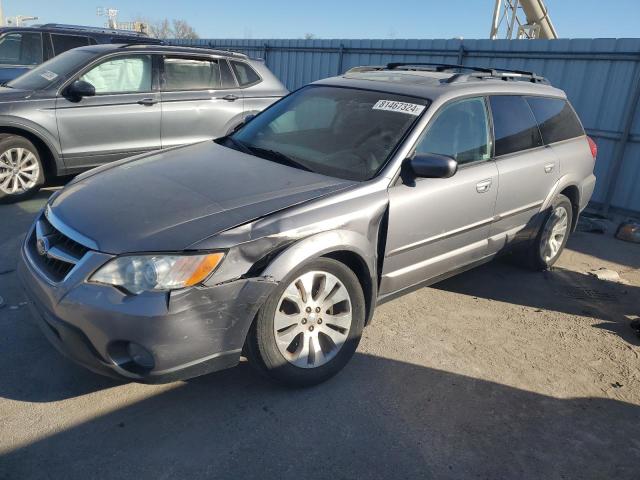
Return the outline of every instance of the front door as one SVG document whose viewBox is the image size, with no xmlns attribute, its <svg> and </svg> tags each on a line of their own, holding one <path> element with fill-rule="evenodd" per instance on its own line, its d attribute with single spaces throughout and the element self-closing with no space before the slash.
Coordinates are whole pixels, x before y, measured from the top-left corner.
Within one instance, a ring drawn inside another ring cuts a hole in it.
<svg viewBox="0 0 640 480">
<path fill-rule="evenodd" d="M 93 66 L 79 76 L 80 80 L 87 81 L 95 87 L 96 95 L 78 100 L 59 96 L 56 105 L 56 113 L 61 146 L 66 167 L 90 167 L 136 154 L 161 148 L 160 133 L 161 112 L 159 102 L 159 94 L 154 87 L 153 76 L 153 56 L 146 54 L 114 55 Z"/>
<path fill-rule="evenodd" d="M 443 106 L 416 147 L 417 153 L 436 153 L 450 156 L 456 159 L 460 168 L 454 176 L 444 179 L 407 179 L 389 189 L 389 223 L 380 294 L 385 295 L 439 276 L 483 258 L 487 253 L 487 239 L 496 201 L 498 172 L 495 163 L 491 159 L 491 139 L 485 98 L 479 97 L 456 101 Z"/>
<path fill-rule="evenodd" d="M 165 56 L 164 63 L 162 90 L 162 144 L 163 148 L 206 140 L 226 135 L 233 127 L 241 122 L 243 117 L 243 102 L 242 91 L 236 85 L 226 60 L 206 57 Z"/>
</svg>

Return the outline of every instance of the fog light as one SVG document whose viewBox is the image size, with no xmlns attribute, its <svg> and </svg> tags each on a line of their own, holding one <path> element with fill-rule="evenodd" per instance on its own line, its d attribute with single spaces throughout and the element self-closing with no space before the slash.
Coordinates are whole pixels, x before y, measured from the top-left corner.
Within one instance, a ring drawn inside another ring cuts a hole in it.
<svg viewBox="0 0 640 480">
<path fill-rule="evenodd" d="M 155 365 L 154 357 L 150 352 L 140 345 L 131 341 L 127 346 L 127 352 L 131 360 L 136 364 L 146 370 L 152 370 Z"/>
</svg>

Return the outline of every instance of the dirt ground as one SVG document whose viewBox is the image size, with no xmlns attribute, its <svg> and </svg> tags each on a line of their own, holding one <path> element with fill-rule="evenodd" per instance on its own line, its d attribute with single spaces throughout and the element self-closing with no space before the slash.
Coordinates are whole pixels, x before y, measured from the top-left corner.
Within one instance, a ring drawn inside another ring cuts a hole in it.
<svg viewBox="0 0 640 480">
<path fill-rule="evenodd" d="M 87 371 L 62 358 L 31 323 L 14 271 L 19 241 L 46 197 L 45 192 L 36 199 L 17 205 L 0 206 L 0 311 L 0 479 L 63 478 L 229 478 L 364 479 L 443 478 L 640 479 L 640 339 L 629 324 L 640 315 L 640 244 L 625 243 L 605 234 L 575 233 L 555 269 L 535 274 L 500 260 L 380 306 L 365 334 L 355 358 L 342 373 L 327 383 L 307 390 L 283 389 L 256 376 L 248 365 L 187 381 L 157 386 L 118 383 Z M 589 272 L 604 267 L 618 272 L 623 282 L 601 281 Z"/>
</svg>

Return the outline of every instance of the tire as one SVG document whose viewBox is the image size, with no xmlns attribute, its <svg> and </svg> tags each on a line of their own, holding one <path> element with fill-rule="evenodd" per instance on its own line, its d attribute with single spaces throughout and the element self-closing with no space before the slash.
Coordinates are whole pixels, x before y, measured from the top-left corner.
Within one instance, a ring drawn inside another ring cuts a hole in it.
<svg viewBox="0 0 640 480">
<path fill-rule="evenodd" d="M 31 198 L 40 188 L 45 181 L 43 165 L 38 150 L 30 141 L 23 137 L 15 135 L 0 136 L 0 203 L 9 203 Z"/>
<path fill-rule="evenodd" d="M 552 267 L 558 259 L 565 247 L 570 234 L 573 218 L 573 208 L 571 202 L 566 196 L 559 194 L 553 201 L 549 210 L 536 237 L 529 247 L 526 253 L 527 262 L 529 267 L 537 271 L 546 270 Z M 557 233 L 553 234 L 555 228 Z"/>
<path fill-rule="evenodd" d="M 311 386 L 325 381 L 340 371 L 349 361 L 357 349 L 365 322 L 365 302 L 363 292 L 356 275 L 342 263 L 329 258 L 318 258 L 300 267 L 286 277 L 269 297 L 258 313 L 247 337 L 246 353 L 251 365 L 270 378 L 289 386 Z M 309 288 L 312 292 L 311 298 L 304 299 Z"/>
</svg>

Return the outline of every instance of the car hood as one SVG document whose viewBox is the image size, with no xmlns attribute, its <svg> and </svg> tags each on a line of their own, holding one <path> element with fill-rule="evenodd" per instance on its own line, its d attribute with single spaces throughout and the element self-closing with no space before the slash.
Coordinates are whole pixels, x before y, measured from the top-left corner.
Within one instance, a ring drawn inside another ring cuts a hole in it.
<svg viewBox="0 0 640 480">
<path fill-rule="evenodd" d="M 305 171 L 242 153 L 209 141 L 119 163 L 111 168 L 105 168 L 95 174 L 89 172 L 67 186 L 50 203 L 51 212 L 56 219 L 74 231 L 93 241 L 100 251 L 116 254 L 149 251 L 180 251 L 203 239 L 228 229 L 292 206 L 346 188 L 354 183 Z"/>
<path fill-rule="evenodd" d="M 0 87 L 0 103 L 10 102 L 12 101 L 23 100 L 28 98 L 32 95 L 33 91 L 29 90 L 24 90 L 5 87 Z M 0 82 L 2 81 L 0 77 Z"/>
</svg>

